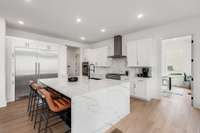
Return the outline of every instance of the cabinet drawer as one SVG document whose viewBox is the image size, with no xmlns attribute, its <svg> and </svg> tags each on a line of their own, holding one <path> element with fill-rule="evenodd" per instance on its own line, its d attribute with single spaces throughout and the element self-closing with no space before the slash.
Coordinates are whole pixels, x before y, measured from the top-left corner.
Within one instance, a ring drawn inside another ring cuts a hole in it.
<svg viewBox="0 0 200 133">
<path fill-rule="evenodd" d="M 146 80 L 141 78 L 142 79 L 137 79 L 135 85 L 135 96 L 142 99 L 147 99 L 147 84 Z"/>
</svg>

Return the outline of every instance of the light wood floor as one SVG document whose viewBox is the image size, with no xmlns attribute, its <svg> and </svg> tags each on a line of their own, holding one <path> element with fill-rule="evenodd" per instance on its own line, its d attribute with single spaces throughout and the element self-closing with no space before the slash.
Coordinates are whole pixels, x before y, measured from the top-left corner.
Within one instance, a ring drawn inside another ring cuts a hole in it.
<svg viewBox="0 0 200 133">
<path fill-rule="evenodd" d="M 157 100 L 153 100 L 150 102 L 140 101 L 142 100 L 131 99 L 131 114 L 130 114 L 113 127 L 113 129 L 117 127 L 125 133 L 200 133 L 200 110 L 192 108 L 190 98 L 187 94 L 189 92 L 185 91 L 180 92 L 184 95 L 175 95 L 164 97 L 159 101 Z M 26 114 L 26 108 L 27 100 L 22 100 L 10 104 L 5 108 L 0 108 L 0 133 L 37 133 L 33 129 L 32 124 Z M 56 126 L 53 131 L 56 133 L 63 133 L 64 129 L 63 128 L 63 124 Z"/>
<path fill-rule="evenodd" d="M 192 108 L 191 103 L 191 98 L 188 94 L 188 90 L 184 89 L 177 89 L 176 87 L 177 94 L 176 96 L 174 92 L 173 95 L 167 95 L 166 97 L 162 97 L 161 101 L 155 100 L 150 101 L 152 102 L 146 102 L 137 100 L 133 100 L 131 107 L 132 110 L 130 115 L 129 115 L 121 121 L 114 127 L 116 127 L 120 129 L 125 133 L 200 133 L 200 110 Z"/>
</svg>

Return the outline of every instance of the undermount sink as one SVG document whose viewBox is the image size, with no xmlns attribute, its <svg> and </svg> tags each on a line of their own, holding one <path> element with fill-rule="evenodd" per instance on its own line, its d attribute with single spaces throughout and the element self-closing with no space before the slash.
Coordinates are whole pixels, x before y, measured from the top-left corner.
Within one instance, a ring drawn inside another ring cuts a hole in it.
<svg viewBox="0 0 200 133">
<path fill-rule="evenodd" d="M 102 80 L 100 78 L 96 78 L 93 77 L 89 79 L 98 80 Z"/>
</svg>

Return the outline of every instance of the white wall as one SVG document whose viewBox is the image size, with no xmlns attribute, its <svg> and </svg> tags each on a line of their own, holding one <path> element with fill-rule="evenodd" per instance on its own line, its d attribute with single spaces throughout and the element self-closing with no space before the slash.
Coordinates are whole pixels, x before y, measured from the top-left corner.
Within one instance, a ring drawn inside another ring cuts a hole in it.
<svg viewBox="0 0 200 133">
<path fill-rule="evenodd" d="M 1 18 L 0 19 L 0 107 L 6 106 L 6 83 L 5 78 L 6 80 L 5 64 L 6 63 L 5 60 L 5 43 L 6 27 L 5 20 Z"/>
<path fill-rule="evenodd" d="M 155 66 L 157 83 L 156 92 L 157 97 L 161 96 L 160 95 L 161 77 L 161 42 L 163 39 L 170 38 L 178 36 L 191 35 L 193 35 L 194 43 L 193 55 L 194 59 L 193 70 L 194 81 L 193 85 L 194 91 L 193 89 L 194 97 L 194 106 L 196 107 L 200 107 L 200 87 L 199 89 L 200 83 L 200 72 L 199 74 L 200 63 L 200 18 L 192 18 L 194 19 L 190 19 L 169 24 L 156 27 L 125 35 L 124 35 L 123 39 L 124 41 L 123 45 L 126 45 L 126 41 L 133 40 L 137 40 L 145 38 L 150 38 L 154 39 L 155 43 L 154 49 L 155 51 L 155 55 L 154 56 L 156 60 L 155 61 Z M 96 45 L 100 46 L 100 42 L 96 44 Z M 103 45 L 106 43 L 104 42 L 105 43 L 101 45 Z"/>
</svg>

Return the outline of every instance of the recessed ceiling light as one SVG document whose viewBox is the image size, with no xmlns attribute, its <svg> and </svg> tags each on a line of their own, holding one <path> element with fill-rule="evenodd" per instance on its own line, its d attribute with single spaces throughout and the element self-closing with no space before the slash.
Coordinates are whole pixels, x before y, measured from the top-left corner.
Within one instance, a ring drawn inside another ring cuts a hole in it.
<svg viewBox="0 0 200 133">
<path fill-rule="evenodd" d="M 76 21 L 77 23 L 81 23 L 82 21 L 82 19 L 81 18 L 77 18 Z"/>
<path fill-rule="evenodd" d="M 99 30 L 102 32 L 106 32 L 106 30 L 107 29 L 103 28 Z"/>
<path fill-rule="evenodd" d="M 17 22 L 21 25 L 24 25 L 24 22 L 20 20 Z"/>
<path fill-rule="evenodd" d="M 82 40 L 85 40 L 85 37 L 83 36 L 79 38 Z"/>
<path fill-rule="evenodd" d="M 143 18 L 144 15 L 142 14 L 138 14 L 137 17 L 139 19 Z"/>
<path fill-rule="evenodd" d="M 33 0 L 24 0 L 27 2 L 31 2 Z"/>
</svg>

